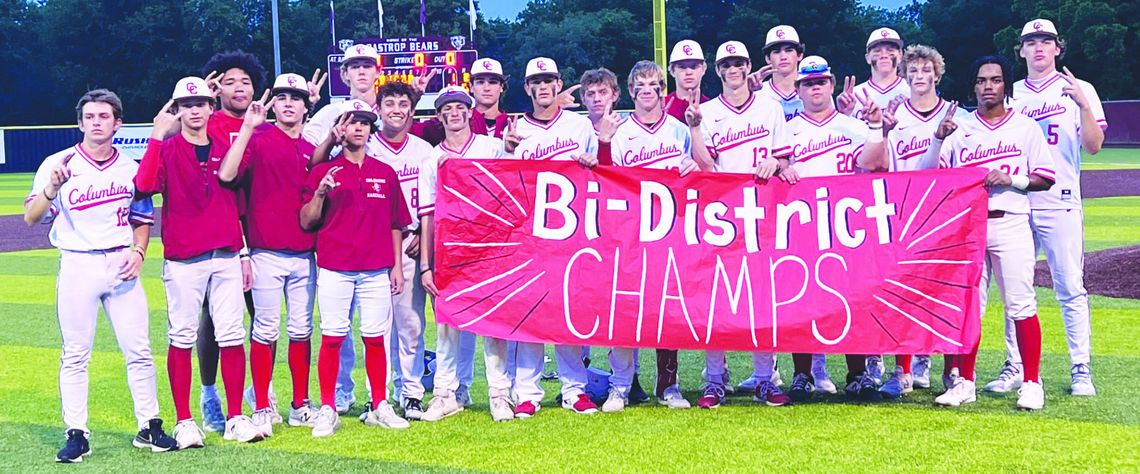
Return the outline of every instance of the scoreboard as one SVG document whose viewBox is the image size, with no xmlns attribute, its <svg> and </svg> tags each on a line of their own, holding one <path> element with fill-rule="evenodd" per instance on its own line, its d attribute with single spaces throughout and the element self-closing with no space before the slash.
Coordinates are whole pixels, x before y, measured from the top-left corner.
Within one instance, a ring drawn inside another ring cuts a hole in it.
<svg viewBox="0 0 1140 474">
<path fill-rule="evenodd" d="M 329 96 L 333 98 L 349 98 L 350 87 L 340 79 L 339 69 L 344 50 L 355 44 L 367 44 L 375 47 L 378 53 L 378 64 L 379 74 L 376 84 L 376 88 L 388 82 L 402 82 L 410 84 L 414 78 L 428 75 L 433 70 L 438 72 L 428 85 L 424 95 L 433 95 L 446 86 L 455 85 L 470 89 L 470 68 L 478 58 L 478 52 L 465 36 L 427 36 L 406 38 L 367 38 L 359 40 L 341 40 L 328 56 Z"/>
</svg>

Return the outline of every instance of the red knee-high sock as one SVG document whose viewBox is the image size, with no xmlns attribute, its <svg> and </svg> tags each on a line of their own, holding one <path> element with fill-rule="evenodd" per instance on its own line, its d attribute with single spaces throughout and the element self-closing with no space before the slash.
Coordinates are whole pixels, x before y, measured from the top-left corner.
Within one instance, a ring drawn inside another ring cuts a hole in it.
<svg viewBox="0 0 1140 474">
<path fill-rule="evenodd" d="M 913 359 L 913 355 L 896 355 L 895 358 L 896 366 L 901 367 L 903 374 L 911 374 L 911 367 Z"/>
<path fill-rule="evenodd" d="M 189 402 L 192 370 L 191 363 L 192 350 L 188 348 L 178 348 L 172 345 L 168 349 L 167 367 L 171 391 L 176 413 L 177 421 L 192 419 L 192 415 Z"/>
<path fill-rule="evenodd" d="M 1014 321 L 1016 336 L 1024 370 L 1024 381 L 1040 383 L 1039 376 L 1039 369 L 1041 354 L 1042 336 L 1038 316 L 1034 315 L 1033 317 Z"/>
<path fill-rule="evenodd" d="M 309 381 L 311 358 L 311 345 L 310 340 L 290 340 L 288 352 L 288 361 L 292 380 L 293 392 L 293 397 L 292 408 L 298 408 L 308 400 Z"/>
<path fill-rule="evenodd" d="M 812 354 L 793 353 L 792 356 L 793 362 L 794 374 L 811 374 L 812 358 Z"/>
<path fill-rule="evenodd" d="M 268 393 L 273 371 L 273 358 L 274 348 L 268 344 L 266 344 L 253 340 L 250 346 L 250 367 L 255 399 L 255 409 L 259 410 L 270 407 Z"/>
<path fill-rule="evenodd" d="M 223 382 L 226 394 L 227 419 L 242 415 L 242 409 L 246 363 L 244 345 L 240 345 L 220 348 L 220 362 Z"/>
<path fill-rule="evenodd" d="M 321 340 L 321 344 L 318 357 L 318 376 L 321 402 L 323 406 L 335 407 L 335 390 L 340 361 L 339 355 L 345 336 L 332 336 L 324 335 Z"/>
<path fill-rule="evenodd" d="M 959 371 L 959 376 L 970 381 L 975 381 L 975 368 L 978 349 L 976 345 L 973 350 L 968 354 L 957 355 Z"/>
<path fill-rule="evenodd" d="M 388 370 L 386 356 L 386 347 L 384 341 L 384 336 L 378 337 L 362 337 L 365 348 L 365 359 L 366 373 L 373 392 L 372 409 L 376 409 L 380 403 L 385 402 L 387 395 L 386 391 L 387 377 Z"/>
</svg>

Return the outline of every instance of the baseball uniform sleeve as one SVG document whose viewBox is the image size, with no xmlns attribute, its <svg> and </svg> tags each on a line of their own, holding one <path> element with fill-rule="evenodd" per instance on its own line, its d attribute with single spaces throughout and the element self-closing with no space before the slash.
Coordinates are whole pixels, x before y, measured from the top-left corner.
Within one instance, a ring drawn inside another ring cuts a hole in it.
<svg viewBox="0 0 1140 474">
<path fill-rule="evenodd" d="M 164 141 L 151 138 L 148 142 L 147 148 L 141 161 L 134 180 L 137 194 L 145 196 L 163 192 L 165 187 L 164 165 L 162 152 Z"/>
<path fill-rule="evenodd" d="M 310 202 L 314 196 L 321 180 L 326 172 L 327 172 L 328 166 L 322 163 L 311 170 L 301 189 L 302 200 L 302 204 Z"/>
<path fill-rule="evenodd" d="M 302 133 L 303 139 L 315 146 L 319 146 L 322 141 L 326 138 L 335 121 L 339 116 L 340 104 L 328 104 L 320 110 L 306 123 Z"/>
<path fill-rule="evenodd" d="M 1093 116 L 1102 130 L 1108 129 L 1108 123 L 1105 116 L 1102 103 L 1096 90 L 1090 83 L 1083 81 L 1077 82 L 1083 91 L 1091 109 Z"/>
<path fill-rule="evenodd" d="M 62 156 L 57 154 L 50 156 L 42 162 L 35 175 L 30 193 L 25 200 L 25 204 L 31 201 L 41 194 L 51 180 L 51 172 L 58 164 L 62 160 Z M 58 214 L 61 204 L 60 197 L 57 195 L 50 205 L 48 212 L 44 214 L 41 223 L 47 224 L 52 222 Z"/>
<path fill-rule="evenodd" d="M 147 196 L 142 198 L 136 199 L 131 202 L 129 209 L 129 222 L 133 225 L 153 225 L 155 222 L 155 215 L 153 201 L 151 197 Z"/>
<path fill-rule="evenodd" d="M 1026 152 L 1029 168 L 1029 174 L 1033 175 L 1037 175 L 1052 182 L 1056 182 L 1055 164 L 1053 159 L 1052 154 L 1049 150 L 1043 134 L 1040 133 L 1040 130 L 1035 123 L 1033 127 L 1025 127 L 1026 131 L 1023 138 L 1026 148 Z"/>
<path fill-rule="evenodd" d="M 944 141 L 939 149 L 938 164 L 940 168 L 952 168 L 956 167 L 956 160 L 955 151 L 958 147 L 957 140 L 957 134 L 966 133 L 959 129 L 955 134 L 951 135 Z"/>
<path fill-rule="evenodd" d="M 438 163 L 436 157 L 432 156 L 425 160 L 419 173 L 417 186 L 419 194 L 419 203 L 418 216 L 430 215 L 434 213 L 436 194 L 436 187 Z"/>
<path fill-rule="evenodd" d="M 393 170 L 388 173 L 389 177 L 387 180 L 389 191 L 388 195 L 392 197 L 390 200 L 392 221 L 391 226 L 392 229 L 402 229 L 412 224 L 412 220 L 408 208 L 404 203 L 405 202 L 398 177 Z"/>
<path fill-rule="evenodd" d="M 791 154 L 792 149 L 791 144 L 791 132 L 786 120 L 783 120 L 781 108 L 778 104 L 773 104 L 778 115 L 773 128 L 773 148 L 770 156 L 777 158 L 781 158 L 786 157 Z"/>
<path fill-rule="evenodd" d="M 718 153 L 714 146 L 712 139 L 712 132 L 709 126 L 713 118 L 707 115 L 710 108 L 702 106 L 701 108 L 702 116 L 701 124 L 699 126 L 703 140 L 703 144 L 708 150 L 711 156 L 714 160 L 718 157 Z"/>
<path fill-rule="evenodd" d="M 596 134 L 591 132 L 586 134 L 585 145 L 585 153 L 592 153 L 596 156 L 600 156 L 599 143 Z"/>
</svg>

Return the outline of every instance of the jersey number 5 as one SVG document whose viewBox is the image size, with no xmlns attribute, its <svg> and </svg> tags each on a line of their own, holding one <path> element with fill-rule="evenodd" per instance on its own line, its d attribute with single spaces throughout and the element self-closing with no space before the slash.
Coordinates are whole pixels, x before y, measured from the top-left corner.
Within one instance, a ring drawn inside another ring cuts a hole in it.
<svg viewBox="0 0 1140 474">
<path fill-rule="evenodd" d="M 1051 145 L 1057 145 L 1059 142 L 1059 136 L 1057 132 L 1058 124 L 1050 124 L 1047 128 L 1047 143 Z"/>
</svg>

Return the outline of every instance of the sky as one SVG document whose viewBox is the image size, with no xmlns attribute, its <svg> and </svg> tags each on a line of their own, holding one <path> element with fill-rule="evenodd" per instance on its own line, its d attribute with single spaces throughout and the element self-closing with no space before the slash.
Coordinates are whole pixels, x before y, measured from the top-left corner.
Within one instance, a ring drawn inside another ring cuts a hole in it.
<svg viewBox="0 0 1140 474">
<path fill-rule="evenodd" d="M 528 2 L 517 0 L 480 0 L 480 6 L 481 12 L 488 17 L 512 20 L 523 10 Z M 894 9 L 909 4 L 911 0 L 863 0 L 863 3 L 889 9 Z"/>
</svg>

